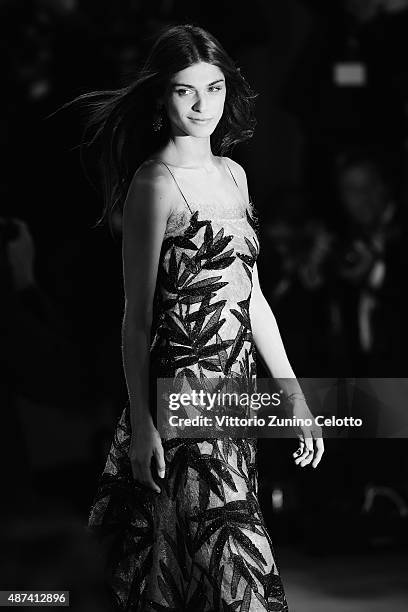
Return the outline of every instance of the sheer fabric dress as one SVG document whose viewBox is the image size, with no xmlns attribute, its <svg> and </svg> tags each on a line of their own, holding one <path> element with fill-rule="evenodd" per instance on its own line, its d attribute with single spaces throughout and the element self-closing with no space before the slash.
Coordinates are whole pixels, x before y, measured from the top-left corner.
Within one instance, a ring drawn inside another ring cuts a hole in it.
<svg viewBox="0 0 408 612">
<path fill-rule="evenodd" d="M 128 402 L 118 420 L 104 470 L 99 479 L 89 518 L 89 529 L 107 544 L 107 581 L 117 610 L 137 612 L 190 610 L 196 612 L 288 611 L 288 607 L 271 540 L 259 506 L 256 458 L 256 440 L 249 438 L 163 438 L 166 466 L 165 478 L 157 481 L 161 489 L 160 495 L 135 481 L 127 454 L 131 433 Z M 259 252 L 259 238 L 256 217 L 251 201 L 245 206 L 222 209 L 190 204 L 176 177 L 176 171 L 165 164 L 175 181 L 184 199 L 185 209 L 170 216 L 161 250 L 155 297 L 150 358 L 150 381 L 153 389 L 156 377 L 178 377 L 204 385 L 207 378 L 221 377 L 256 377 L 256 356 L 249 314 L 253 268 Z M 236 189 L 240 192 L 230 167 L 223 157 Z"/>
</svg>

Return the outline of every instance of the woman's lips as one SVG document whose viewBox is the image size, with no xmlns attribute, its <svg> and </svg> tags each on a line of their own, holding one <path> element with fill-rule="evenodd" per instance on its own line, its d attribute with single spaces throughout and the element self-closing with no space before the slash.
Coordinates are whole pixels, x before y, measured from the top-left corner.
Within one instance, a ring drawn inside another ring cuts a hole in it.
<svg viewBox="0 0 408 612">
<path fill-rule="evenodd" d="M 206 119 L 200 118 L 188 118 L 191 120 L 197 122 L 207 122 L 211 120 L 211 118 L 204 118 Z"/>
</svg>

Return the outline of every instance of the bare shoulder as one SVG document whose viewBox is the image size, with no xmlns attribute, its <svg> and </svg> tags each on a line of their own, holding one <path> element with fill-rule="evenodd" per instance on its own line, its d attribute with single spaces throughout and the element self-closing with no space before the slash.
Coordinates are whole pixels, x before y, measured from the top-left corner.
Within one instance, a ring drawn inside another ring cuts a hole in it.
<svg viewBox="0 0 408 612">
<path fill-rule="evenodd" d="M 136 211 L 139 213 L 148 214 L 151 212 L 167 218 L 171 211 L 175 195 L 174 192 L 174 181 L 165 166 L 157 162 L 148 161 L 142 164 L 135 172 L 129 187 L 125 203 L 125 209 Z"/>
<path fill-rule="evenodd" d="M 236 179 L 238 183 L 245 187 L 247 186 L 247 180 L 246 173 L 244 169 L 239 163 L 232 159 L 228 157 L 224 157 L 224 159 L 228 164 Z"/>
<path fill-rule="evenodd" d="M 228 157 L 224 157 L 224 159 L 227 163 L 241 191 L 244 195 L 244 197 L 248 202 L 249 198 L 248 185 L 246 174 L 244 168 L 237 162 Z"/>
</svg>

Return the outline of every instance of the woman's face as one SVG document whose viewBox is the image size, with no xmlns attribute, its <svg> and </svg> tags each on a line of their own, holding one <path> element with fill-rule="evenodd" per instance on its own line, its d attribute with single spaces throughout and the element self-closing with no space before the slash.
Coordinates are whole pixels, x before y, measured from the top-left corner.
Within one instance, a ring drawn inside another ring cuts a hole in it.
<svg viewBox="0 0 408 612">
<path fill-rule="evenodd" d="M 209 137 L 215 129 L 223 114 L 226 91 L 226 84 L 224 75 L 218 67 L 204 62 L 198 62 L 172 76 L 165 98 L 164 103 L 174 136 L 189 136 L 201 138 Z"/>
</svg>

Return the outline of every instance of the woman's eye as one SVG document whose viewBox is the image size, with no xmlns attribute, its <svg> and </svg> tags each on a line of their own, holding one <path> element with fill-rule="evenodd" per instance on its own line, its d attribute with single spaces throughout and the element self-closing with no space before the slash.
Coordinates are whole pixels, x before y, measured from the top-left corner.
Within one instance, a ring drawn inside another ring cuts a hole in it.
<svg viewBox="0 0 408 612">
<path fill-rule="evenodd" d="M 210 89 L 212 91 L 221 91 L 222 87 L 220 86 L 211 86 Z"/>
<path fill-rule="evenodd" d="M 176 93 L 181 96 L 183 96 L 189 93 L 191 91 L 187 89 L 179 89 L 175 91 L 177 92 Z"/>
</svg>

